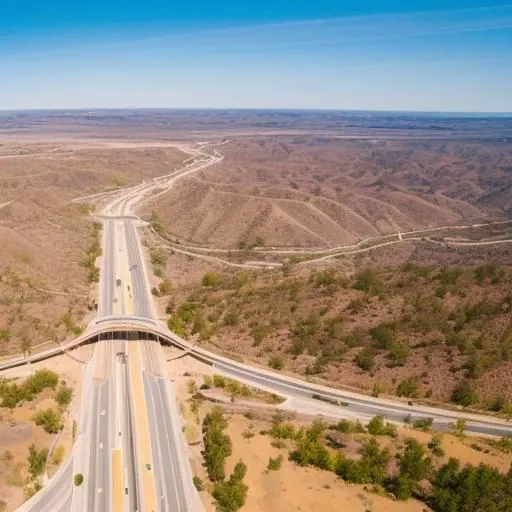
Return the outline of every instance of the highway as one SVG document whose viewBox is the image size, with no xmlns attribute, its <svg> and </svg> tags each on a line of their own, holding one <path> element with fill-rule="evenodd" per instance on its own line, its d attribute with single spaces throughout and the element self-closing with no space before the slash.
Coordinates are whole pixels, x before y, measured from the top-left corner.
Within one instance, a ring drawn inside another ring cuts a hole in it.
<svg viewBox="0 0 512 512">
<path fill-rule="evenodd" d="M 68 460 L 44 488 L 17 510 L 23 512 L 83 512 L 125 511 L 136 512 L 201 512 L 204 508 L 195 489 L 175 394 L 165 369 L 165 360 L 160 342 L 118 337 L 97 342 L 91 359 L 84 368 L 80 427 L 77 442 Z M 84 334 L 66 345 L 69 349 L 106 330 L 119 333 L 121 325 L 133 324 L 140 332 L 149 332 L 188 351 L 192 355 L 214 366 L 217 371 L 255 387 L 286 397 L 283 408 L 335 418 L 357 417 L 365 421 L 378 414 L 393 422 L 402 422 L 407 418 L 433 418 L 436 429 L 447 430 L 459 418 L 465 419 L 467 432 L 497 436 L 512 435 L 512 426 L 501 419 L 383 399 L 330 388 L 228 359 L 190 344 L 169 331 L 156 317 L 138 230 L 143 225 L 133 211 L 136 205 L 171 188 L 176 180 L 222 160 L 219 151 L 191 150 L 194 158 L 182 169 L 140 185 L 108 194 L 109 203 L 102 209 L 103 239 L 97 316 Z M 1 370 L 61 353 L 64 348 L 59 347 L 25 358 L 17 358 L 0 364 Z M 82 473 L 85 481 L 78 487 L 72 486 L 73 474 Z"/>
<path fill-rule="evenodd" d="M 23 512 L 158 512 L 200 512 L 204 509 L 192 481 L 192 474 L 176 400 L 164 368 L 165 362 L 160 343 L 116 338 L 109 341 L 103 340 L 96 343 L 92 357 L 84 368 L 80 426 L 77 440 L 70 457 L 44 488 L 17 510 Z M 108 325 L 121 321 L 147 322 L 155 326 L 154 311 L 137 227 L 141 221 L 127 210 L 133 201 L 139 202 L 155 190 L 172 186 L 176 177 L 197 171 L 222 159 L 217 155 L 199 154 L 183 168 L 167 176 L 108 197 L 112 199 L 102 212 L 103 237 L 97 317 L 92 325 Z M 0 370 L 62 352 L 66 347 L 60 347 L 29 358 L 15 358 L 0 365 Z M 79 473 L 84 477 L 82 485 L 73 486 L 73 476 Z M 67 344 L 70 348 L 85 338 L 81 337 Z"/>
</svg>

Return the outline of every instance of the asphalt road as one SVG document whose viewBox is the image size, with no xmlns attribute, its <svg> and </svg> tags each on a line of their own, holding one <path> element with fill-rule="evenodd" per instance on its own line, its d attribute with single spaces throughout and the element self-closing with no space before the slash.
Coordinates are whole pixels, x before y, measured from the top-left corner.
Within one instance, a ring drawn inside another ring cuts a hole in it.
<svg viewBox="0 0 512 512">
<path fill-rule="evenodd" d="M 86 511 L 95 512 L 102 512 L 108 510 L 111 497 L 111 457 L 110 423 L 113 412 L 111 405 L 111 397 L 110 392 L 111 380 L 100 383 L 93 382 L 91 389 L 92 397 L 92 402 L 90 410 L 90 427 L 89 444 L 83 444 L 89 455 L 88 468 L 84 474 L 84 485 L 87 489 Z"/>
<path fill-rule="evenodd" d="M 107 220 L 104 224 L 104 234 L 103 259 L 102 270 L 100 274 L 100 300 L 98 308 L 98 317 L 112 315 L 115 281 L 115 233 L 113 220 Z"/>
<path fill-rule="evenodd" d="M 144 386 L 149 415 L 154 468 L 156 479 L 157 492 L 160 499 L 160 512 L 192 512 L 199 509 L 193 507 L 193 502 L 189 504 L 190 486 L 186 484 L 192 481 L 192 474 L 185 469 L 185 475 L 182 475 L 183 470 L 180 466 L 180 459 L 177 452 L 181 447 L 180 439 L 177 439 L 175 425 L 181 425 L 180 419 L 171 414 L 172 409 L 170 406 L 164 380 L 154 376 L 144 374 Z M 179 436 L 184 436 L 179 430 Z"/>
<path fill-rule="evenodd" d="M 310 414 L 312 410 L 329 417 L 358 417 L 362 419 L 370 419 L 378 414 L 390 420 L 399 423 L 409 420 L 425 418 L 432 418 L 436 429 L 444 431 L 450 430 L 454 422 L 461 418 L 466 420 L 466 431 L 471 433 L 498 436 L 505 436 L 512 435 L 512 424 L 496 421 L 481 415 L 470 415 L 442 409 L 415 405 L 411 406 L 403 403 L 332 389 L 280 375 L 275 372 L 268 372 L 236 363 L 215 362 L 214 367 L 224 374 L 258 388 L 278 394 L 291 399 L 289 407 L 299 412 Z M 327 400 L 337 401 L 340 405 L 335 405 Z M 314 394 L 324 399 L 313 399 Z"/>
<path fill-rule="evenodd" d="M 151 300 L 145 275 L 145 268 L 143 259 L 140 250 L 138 235 L 132 220 L 124 220 L 126 239 L 126 243 L 128 255 L 128 262 L 130 270 L 133 289 L 134 311 L 135 316 L 146 318 L 153 318 L 153 314 Z"/>
<path fill-rule="evenodd" d="M 73 471 L 73 457 L 70 457 L 63 465 L 50 481 L 45 488 L 45 492 L 39 492 L 33 498 L 17 509 L 17 512 L 69 512 L 71 506 L 73 489 L 72 487 Z"/>
</svg>

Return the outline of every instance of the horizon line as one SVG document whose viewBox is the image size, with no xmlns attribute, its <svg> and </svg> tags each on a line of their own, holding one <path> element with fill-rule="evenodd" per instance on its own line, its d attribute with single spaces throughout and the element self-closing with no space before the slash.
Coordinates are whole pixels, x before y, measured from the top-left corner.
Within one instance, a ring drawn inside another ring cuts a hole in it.
<svg viewBox="0 0 512 512">
<path fill-rule="evenodd" d="M 58 107 L 50 107 L 22 108 L 10 109 L 0 108 L 0 113 L 13 112 L 11 113 L 34 112 L 83 112 L 92 113 L 100 111 L 142 111 L 146 110 L 159 111 L 247 111 L 302 112 L 316 112 L 321 113 L 336 112 L 343 113 L 352 112 L 363 113 L 367 112 L 384 113 L 415 114 L 444 114 L 473 115 L 506 116 L 512 116 L 512 111 L 502 111 L 436 110 L 393 109 L 336 108 L 293 107 L 194 107 L 165 107 L 72 107 L 68 108 Z"/>
</svg>

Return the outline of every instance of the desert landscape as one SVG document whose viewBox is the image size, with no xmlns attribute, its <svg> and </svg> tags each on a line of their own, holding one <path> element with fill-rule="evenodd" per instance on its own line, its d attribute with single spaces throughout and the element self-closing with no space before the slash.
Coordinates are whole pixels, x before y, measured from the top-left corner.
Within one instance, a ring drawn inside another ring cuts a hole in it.
<svg viewBox="0 0 512 512">
<path fill-rule="evenodd" d="M 329 248 L 356 243 L 363 239 L 405 231 L 510 218 L 511 196 L 509 177 L 512 164 L 512 153 L 509 146 L 496 144 L 472 144 L 386 140 L 348 140 L 314 136 L 247 138 L 222 144 L 225 159 L 221 164 L 181 182 L 170 192 L 147 205 L 146 212 L 154 208 L 172 235 L 183 243 L 204 244 L 220 248 L 236 248 L 259 237 L 270 247 Z"/>
<path fill-rule="evenodd" d="M 87 255 L 94 243 L 94 227 L 89 206 L 70 202 L 77 197 L 135 184 L 142 180 L 164 174 L 187 157 L 174 147 L 146 147 L 135 144 L 61 139 L 43 142 L 35 137 L 29 140 L 0 142 L 0 239 L 4 250 L 0 251 L 1 336 L 0 355 L 28 352 L 34 347 L 61 341 L 80 331 L 89 320 L 93 309 L 94 286 L 98 277 L 90 276 L 87 267 Z"/>
<path fill-rule="evenodd" d="M 402 401 L 489 414 L 505 422 L 512 417 L 512 390 L 506 384 L 512 377 L 512 126 L 510 119 L 345 112 L 108 110 L 92 111 L 0 113 L 0 341 L 0 356 L 27 355 L 78 336 L 94 317 L 102 252 L 101 212 L 107 193 L 153 180 L 187 166 L 192 147 L 220 152 L 223 160 L 183 178 L 146 200 L 136 212 L 145 225 L 140 229 L 157 313 L 171 331 L 214 353 L 329 386 Z M 339 510 L 339 504 L 361 512 L 438 510 L 435 474 L 455 457 L 464 465 L 483 462 L 505 482 L 512 461 L 510 439 L 495 441 L 465 436 L 463 424 L 439 437 L 428 423 L 412 420 L 409 426 L 367 426 L 288 412 L 279 399 L 216 375 L 210 367 L 168 348 L 168 377 L 175 385 L 196 484 L 207 510 L 224 510 L 217 505 L 231 492 L 245 494 L 243 510 L 258 511 L 279 504 L 279 510 Z M 8 441 L 0 454 L 0 510 L 12 510 L 40 486 L 41 468 L 33 468 L 55 439 L 34 420 L 36 412 L 54 407 L 61 388 L 70 387 L 74 395 L 58 409 L 64 430 L 57 458 L 53 450 L 48 472 L 54 472 L 71 449 L 80 402 L 79 391 L 84 361 L 90 357 L 91 346 L 37 365 L 32 371 L 50 368 L 59 379 L 35 395 L 19 395 L 12 408 L 7 405 L 10 394 L 26 389 L 29 372 L 19 370 L 1 377 L 0 430 Z M 240 481 L 213 478 L 205 456 L 209 425 L 217 422 L 233 446 L 225 461 L 226 477 L 243 470 L 236 464 L 242 460 L 247 467 Z M 419 474 L 408 474 L 404 460 L 414 452 L 425 465 Z M 363 472 L 378 459 L 382 467 L 378 475 Z M 27 460 L 32 442 L 38 451 Z"/>
</svg>

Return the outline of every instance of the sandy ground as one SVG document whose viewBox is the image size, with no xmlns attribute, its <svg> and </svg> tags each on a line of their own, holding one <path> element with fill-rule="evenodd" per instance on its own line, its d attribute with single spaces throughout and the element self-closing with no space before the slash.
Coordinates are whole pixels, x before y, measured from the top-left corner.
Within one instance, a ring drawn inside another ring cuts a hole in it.
<svg viewBox="0 0 512 512">
<path fill-rule="evenodd" d="M 25 404 L 21 407 L 15 409 L 12 415 L 6 409 L 0 409 L 0 500 L 4 500 L 7 504 L 6 512 L 14 511 L 24 500 L 23 489 L 26 479 L 26 461 L 29 446 L 34 443 L 38 449 L 49 448 L 53 441 L 54 436 L 45 433 L 41 427 L 37 427 L 30 419 L 36 410 L 51 407 L 57 407 L 56 401 L 49 397 L 53 392 L 43 391 L 34 402 Z M 68 410 L 63 415 L 64 428 L 59 438 L 56 448 L 61 447 L 64 451 L 62 462 L 69 456 L 73 445 L 72 433 L 73 419 L 78 419 L 79 413 L 83 364 L 67 355 L 62 355 L 48 360 L 16 368 L 1 373 L 2 377 L 23 379 L 39 369 L 44 368 L 54 370 L 59 374 L 61 381 L 65 381 L 66 385 L 73 388 L 73 399 Z M 91 353 L 91 347 L 83 347 L 74 351 L 70 354 L 77 359 L 87 360 Z M 13 456 L 13 460 L 8 464 L 2 456 L 7 449 Z M 47 473 L 51 476 L 57 468 L 50 460 Z"/>
<path fill-rule="evenodd" d="M 243 439 L 242 433 L 253 423 L 242 416 L 232 416 L 229 422 L 228 432 L 233 441 L 233 453 L 226 463 L 227 474 L 230 474 L 235 464 L 240 460 L 244 461 L 248 468 L 245 482 L 249 487 L 246 505 L 242 508 L 246 512 L 258 512 L 272 510 L 283 512 L 301 511 L 306 512 L 312 511 L 338 512 L 343 510 L 358 512 L 392 512 L 422 512 L 426 505 L 413 500 L 403 503 L 369 493 L 360 485 L 346 484 L 332 473 L 312 468 L 302 468 L 288 461 L 286 451 L 271 447 L 269 437 L 257 434 L 249 440 Z M 281 452 L 283 456 L 283 462 L 280 470 L 267 472 L 266 468 L 270 457 L 276 458 Z M 258 433 L 258 426 L 253 430 Z"/>
<path fill-rule="evenodd" d="M 512 454 L 504 453 L 489 447 L 484 441 L 470 437 L 465 437 L 459 438 L 450 434 L 444 434 L 442 437 L 442 447 L 445 451 L 445 455 L 440 461 L 445 462 L 452 457 L 460 460 L 462 464 L 467 464 L 476 465 L 483 463 L 496 468 L 502 472 L 506 472 L 510 469 L 512 462 Z M 399 429 L 400 434 L 415 439 L 423 444 L 427 444 L 432 437 L 432 434 L 404 427 Z M 472 444 L 479 446 L 485 450 L 489 450 L 489 453 L 478 451 L 471 447 Z"/>
</svg>

